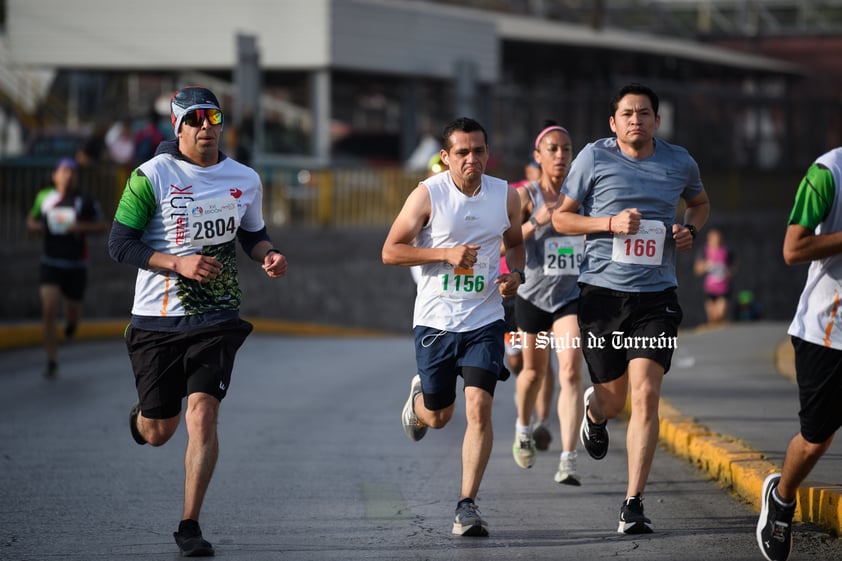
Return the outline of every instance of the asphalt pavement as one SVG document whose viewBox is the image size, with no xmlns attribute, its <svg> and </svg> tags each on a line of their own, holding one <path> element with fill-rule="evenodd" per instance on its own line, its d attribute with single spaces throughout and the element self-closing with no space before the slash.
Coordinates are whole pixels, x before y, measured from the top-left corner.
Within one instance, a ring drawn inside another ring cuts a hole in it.
<svg viewBox="0 0 842 561">
<path fill-rule="evenodd" d="M 625 487 L 624 422 L 610 422 L 612 445 L 606 458 L 596 463 L 580 450 L 581 487 L 559 486 L 552 481 L 560 449 L 557 439 L 529 471 L 518 468 L 510 456 L 515 416 L 511 380 L 498 386 L 494 410 L 495 444 L 478 503 L 492 530 L 486 539 L 455 538 L 448 533 L 458 493 L 463 412 L 460 405 L 451 424 L 414 444 L 405 437 L 398 421 L 414 366 L 411 338 L 271 322 L 256 322 L 258 328 L 239 352 L 230 392 L 220 415 L 221 454 L 201 519 L 205 536 L 216 545 L 217 557 L 236 560 L 335 560 L 684 559 L 762 559 L 753 538 L 761 483 L 766 474 L 777 469 L 789 440 L 797 431 L 797 391 L 787 372 L 786 324 L 761 322 L 680 333 L 673 367 L 663 385 L 661 443 L 646 492 L 646 510 L 657 530 L 649 536 L 616 535 L 617 514 Z M 181 509 L 185 435 L 183 429 L 164 447 L 136 446 L 129 435 L 126 416 L 135 391 L 118 321 L 83 324 L 78 340 L 61 346 L 59 378 L 43 379 L 43 351 L 32 343 L 37 325 L 0 326 L 0 388 L 0 560 L 18 561 L 124 559 L 167 560 L 179 558 L 172 537 Z M 832 536 L 839 534 L 840 447 L 834 444 L 802 490 L 793 559 L 842 560 L 842 543 Z"/>
</svg>

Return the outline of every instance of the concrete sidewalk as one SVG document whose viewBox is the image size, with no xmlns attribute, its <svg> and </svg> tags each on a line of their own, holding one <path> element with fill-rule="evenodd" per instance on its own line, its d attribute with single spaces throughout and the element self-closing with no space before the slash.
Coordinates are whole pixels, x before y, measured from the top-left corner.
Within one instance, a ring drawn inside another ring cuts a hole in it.
<svg viewBox="0 0 842 561">
<path fill-rule="evenodd" d="M 661 409 L 661 443 L 671 452 L 691 462 L 726 489 L 759 509 L 762 483 L 768 473 L 779 471 L 788 442 L 799 430 L 797 389 L 792 378 L 792 357 L 785 322 L 758 322 L 728 325 L 714 330 L 687 330 L 680 333 L 672 368 L 664 382 Z M 834 443 L 813 471 L 811 478 L 799 491 L 797 519 L 821 526 L 842 536 L 842 487 L 838 483 L 842 469 L 842 444 Z M 384 334 L 364 330 L 291 322 L 251 319 L 256 332 L 297 335 L 367 336 Z M 0 350 L 40 344 L 40 326 L 36 323 L 0 324 Z M 121 337 L 127 320 L 91 321 L 81 324 L 77 337 L 82 339 Z"/>
</svg>

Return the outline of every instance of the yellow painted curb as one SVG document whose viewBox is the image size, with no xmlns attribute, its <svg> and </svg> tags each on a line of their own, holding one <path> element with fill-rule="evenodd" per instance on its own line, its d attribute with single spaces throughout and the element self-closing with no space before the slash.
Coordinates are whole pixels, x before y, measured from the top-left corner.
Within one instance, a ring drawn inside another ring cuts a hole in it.
<svg viewBox="0 0 842 561">
<path fill-rule="evenodd" d="M 768 474 L 781 471 L 779 466 L 768 460 L 758 451 L 739 440 L 712 432 L 677 410 L 665 399 L 660 400 L 660 443 L 672 453 L 696 466 L 712 479 L 760 511 L 762 484 Z M 797 520 L 818 525 L 838 535 L 842 535 L 842 486 L 832 485 L 806 480 L 798 490 L 798 505 L 795 516 Z"/>
<path fill-rule="evenodd" d="M 304 336 L 379 337 L 390 336 L 394 334 L 373 330 L 312 323 L 256 318 L 243 318 L 254 325 L 255 332 L 260 333 Z M 37 322 L 20 322 L 0 326 L 0 351 L 40 345 L 42 341 L 42 325 Z M 121 338 L 129 322 L 129 318 L 121 320 L 86 320 L 81 323 L 74 338 L 81 339 Z M 59 333 L 59 340 L 63 340 L 63 334 Z"/>
</svg>

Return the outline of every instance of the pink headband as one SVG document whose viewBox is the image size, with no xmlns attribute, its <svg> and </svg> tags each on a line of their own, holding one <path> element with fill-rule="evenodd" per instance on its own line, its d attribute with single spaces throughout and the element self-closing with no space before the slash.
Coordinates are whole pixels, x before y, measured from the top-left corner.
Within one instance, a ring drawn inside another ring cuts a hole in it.
<svg viewBox="0 0 842 561">
<path fill-rule="evenodd" d="M 556 130 L 560 131 L 570 136 L 570 133 L 563 127 L 557 125 L 553 125 L 544 129 L 536 136 L 535 143 L 535 150 L 539 150 L 539 144 L 541 139 L 549 132 Z"/>
</svg>

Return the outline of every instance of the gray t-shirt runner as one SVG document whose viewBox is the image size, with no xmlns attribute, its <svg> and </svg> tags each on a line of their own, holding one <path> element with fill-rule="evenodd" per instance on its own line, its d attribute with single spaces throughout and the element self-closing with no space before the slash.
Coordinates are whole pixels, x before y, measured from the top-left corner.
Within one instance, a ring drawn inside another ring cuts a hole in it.
<svg viewBox="0 0 842 561">
<path fill-rule="evenodd" d="M 622 153 L 615 138 L 605 138 L 586 145 L 574 160 L 562 189 L 562 194 L 579 202 L 584 215 L 597 217 L 615 215 L 628 208 L 637 208 L 642 216 L 642 231 L 633 237 L 603 233 L 587 235 L 579 282 L 624 292 L 659 292 L 678 285 L 675 270 L 675 244 L 671 234 L 680 199 L 690 200 L 702 193 L 703 188 L 697 163 L 684 148 L 656 139 L 654 154 L 648 158 L 637 160 Z"/>
</svg>

